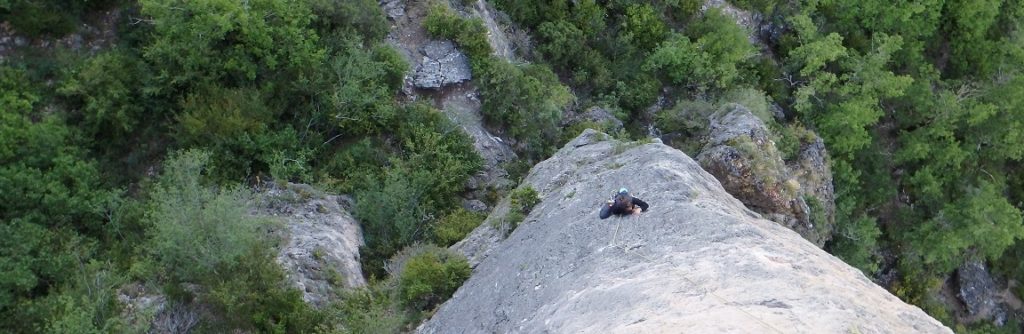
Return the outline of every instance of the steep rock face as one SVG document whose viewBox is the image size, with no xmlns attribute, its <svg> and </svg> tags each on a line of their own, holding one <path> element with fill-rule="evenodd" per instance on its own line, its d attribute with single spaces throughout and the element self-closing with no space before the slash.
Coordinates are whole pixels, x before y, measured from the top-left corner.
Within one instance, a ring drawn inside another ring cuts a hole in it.
<svg viewBox="0 0 1024 334">
<path fill-rule="evenodd" d="M 288 278 L 303 294 L 303 299 L 308 303 L 319 306 L 323 305 L 330 295 L 331 287 L 360 287 L 366 284 L 361 271 L 358 249 L 363 243 L 361 230 L 357 221 L 340 205 L 341 199 L 337 196 L 323 194 L 307 185 L 289 184 L 283 187 L 270 188 L 259 213 L 283 219 L 285 227 L 284 236 L 286 241 L 278 254 L 277 260 L 288 274 Z"/>
<path fill-rule="evenodd" d="M 590 129 L 533 169 L 524 182 L 537 190 L 543 199 L 508 238 L 492 243 L 466 241 L 458 250 L 470 250 L 476 265 L 473 276 L 418 331 L 425 333 L 538 333 L 613 332 L 634 333 L 663 332 L 749 333 L 772 332 L 832 333 L 952 333 L 917 307 L 905 304 L 849 266 L 780 225 L 758 218 L 724 190 L 717 180 L 686 155 L 659 142 L 644 144 L 618 142 Z M 649 212 L 637 217 L 597 219 L 598 209 L 614 190 L 624 186 L 651 205 Z M 486 221 L 470 238 L 484 239 L 496 232 Z M 496 209 L 488 220 L 494 221 L 504 213 Z"/>
<path fill-rule="evenodd" d="M 827 155 L 819 139 L 816 144 L 805 145 L 790 167 L 784 163 L 764 123 L 739 103 L 726 106 L 711 116 L 708 142 L 697 157 L 702 167 L 716 177 L 730 194 L 734 195 L 750 208 L 796 231 L 820 247 L 826 242 L 831 234 L 834 216 L 834 197 L 831 184 L 831 174 L 826 163 Z"/>
</svg>

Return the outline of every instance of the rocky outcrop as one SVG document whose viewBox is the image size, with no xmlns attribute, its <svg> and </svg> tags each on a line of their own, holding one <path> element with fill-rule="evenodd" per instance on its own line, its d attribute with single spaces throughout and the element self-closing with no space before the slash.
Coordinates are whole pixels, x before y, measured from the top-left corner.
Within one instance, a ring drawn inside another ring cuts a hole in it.
<svg viewBox="0 0 1024 334">
<path fill-rule="evenodd" d="M 697 157 L 702 167 L 716 177 L 728 192 L 752 209 L 779 223 L 791 228 L 821 247 L 830 238 L 834 217 L 834 198 L 831 175 L 827 162 L 827 154 L 820 139 L 809 145 L 803 145 L 797 158 L 788 167 L 783 161 L 764 123 L 743 106 L 738 104 L 728 104 L 712 115 L 707 143 Z"/>
<path fill-rule="evenodd" d="M 75 31 L 58 38 L 38 38 L 34 39 L 24 35 L 15 30 L 9 22 L 4 21 L 0 22 L 0 60 L 6 59 L 17 49 L 26 47 L 41 50 L 49 50 L 60 48 L 92 54 L 108 49 L 117 43 L 117 26 L 122 14 L 120 9 L 114 9 L 95 13 L 87 17 L 86 21 L 76 27 Z"/>
<path fill-rule="evenodd" d="M 186 304 L 169 302 L 165 296 L 155 288 L 138 283 L 131 283 L 118 290 L 117 299 L 121 305 L 121 314 L 131 332 L 143 332 L 153 334 L 165 334 L 188 333 L 199 323 L 202 317 L 208 315 L 207 309 L 201 305 L 195 304 Z M 186 285 L 186 288 L 196 288 L 198 287 Z"/>
<path fill-rule="evenodd" d="M 959 288 L 957 296 L 962 302 L 967 312 L 967 322 L 989 320 L 1000 326 L 1007 322 L 1007 312 L 1002 306 L 996 303 L 999 292 L 994 281 L 983 263 L 979 261 L 968 261 L 957 270 L 956 276 Z"/>
<path fill-rule="evenodd" d="M 470 65 L 467 57 L 456 49 L 453 43 L 449 41 L 431 41 L 422 47 L 421 52 L 423 57 L 415 71 L 412 83 L 418 88 L 437 89 L 442 87 L 467 81 L 472 79 Z"/>
<path fill-rule="evenodd" d="M 400 18 L 405 15 L 405 5 L 403 0 L 380 0 L 377 2 L 389 19 L 395 20 Z"/>
<path fill-rule="evenodd" d="M 685 154 L 658 142 L 624 143 L 608 139 L 607 135 L 589 129 L 565 146 L 551 158 L 535 166 L 523 183 L 536 189 L 543 199 L 509 236 L 492 243 L 461 244 L 460 251 L 474 250 L 476 265 L 473 276 L 417 330 L 422 333 L 636 333 L 663 332 L 724 333 L 952 333 L 921 310 L 903 302 L 866 278 L 863 274 L 781 226 L 757 217 L 723 189 L 719 182 Z M 651 206 L 642 216 L 598 220 L 599 207 L 615 189 L 626 186 Z M 470 237 L 479 237 L 495 229 L 486 222 Z M 504 214 L 498 207 L 487 220 L 494 221 Z"/>
<path fill-rule="evenodd" d="M 260 207 L 260 214 L 281 218 L 285 227 L 283 235 L 285 241 L 278 254 L 277 260 L 287 272 L 288 280 L 303 292 L 303 299 L 308 303 L 319 306 L 326 303 L 333 287 L 350 288 L 364 286 L 366 282 L 362 274 L 358 251 L 363 242 L 360 226 L 356 221 L 340 204 L 342 199 L 338 196 L 324 194 L 307 185 L 295 184 L 288 184 L 282 187 L 274 186 L 267 190 L 264 200 Z"/>
</svg>

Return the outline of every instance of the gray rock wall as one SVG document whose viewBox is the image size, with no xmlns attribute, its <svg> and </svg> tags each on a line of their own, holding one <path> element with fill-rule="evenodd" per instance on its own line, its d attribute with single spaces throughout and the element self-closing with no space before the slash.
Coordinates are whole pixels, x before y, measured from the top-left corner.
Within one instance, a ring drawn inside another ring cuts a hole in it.
<svg viewBox="0 0 1024 334">
<path fill-rule="evenodd" d="M 607 136 L 589 129 L 551 158 L 535 166 L 524 182 L 537 189 L 543 199 L 512 234 L 504 238 L 485 222 L 458 250 L 471 252 L 476 265 L 473 276 L 418 331 L 424 333 L 646 333 L 655 332 L 726 333 L 952 333 L 948 328 L 869 281 L 863 274 L 776 223 L 757 218 L 686 154 L 658 142 L 643 144 L 606 140 Z M 638 197 L 650 203 L 650 211 L 638 217 L 597 219 L 599 207 L 618 187 L 628 187 Z M 487 220 L 493 221 L 502 215 L 501 204 Z"/>
</svg>

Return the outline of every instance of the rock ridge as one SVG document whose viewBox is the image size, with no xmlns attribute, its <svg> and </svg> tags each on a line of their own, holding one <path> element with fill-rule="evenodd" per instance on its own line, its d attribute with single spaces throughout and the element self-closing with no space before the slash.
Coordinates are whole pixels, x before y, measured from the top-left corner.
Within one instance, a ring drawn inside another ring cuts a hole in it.
<svg viewBox="0 0 1024 334">
<path fill-rule="evenodd" d="M 657 141 L 623 143 L 589 129 L 550 158 L 534 167 L 522 184 L 535 188 L 543 199 L 507 238 L 495 229 L 507 209 L 507 199 L 498 205 L 484 224 L 453 248 L 469 256 L 475 267 L 473 276 L 417 330 L 422 333 L 556 333 L 579 332 L 595 333 L 682 332 L 737 333 L 766 332 L 815 333 L 952 333 L 949 329 L 914 306 L 906 304 L 846 264 L 781 225 L 762 219 L 725 191 L 721 184 L 688 156 Z M 618 187 L 627 187 L 638 197 L 651 204 L 650 211 L 638 217 L 597 219 L 598 208 Z"/>
</svg>

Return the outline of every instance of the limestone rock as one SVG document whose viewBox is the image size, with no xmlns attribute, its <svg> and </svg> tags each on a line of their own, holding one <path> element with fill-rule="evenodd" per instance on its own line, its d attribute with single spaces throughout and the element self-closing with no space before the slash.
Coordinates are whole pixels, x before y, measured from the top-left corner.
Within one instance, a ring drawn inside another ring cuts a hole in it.
<svg viewBox="0 0 1024 334">
<path fill-rule="evenodd" d="M 639 333 L 662 332 L 726 333 L 953 333 L 916 307 L 903 302 L 866 278 L 863 274 L 780 225 L 758 218 L 724 190 L 719 182 L 685 154 L 660 143 L 625 143 L 609 140 L 606 135 L 588 130 L 547 160 L 535 166 L 523 183 L 536 189 L 543 199 L 506 239 L 485 221 L 470 238 L 493 238 L 497 241 L 466 247 L 469 240 L 453 248 L 463 252 L 470 250 L 476 264 L 473 276 L 417 330 L 422 333 Z M 627 187 L 651 205 L 649 211 L 638 217 L 597 219 L 600 205 L 619 187 Z M 504 215 L 500 204 L 487 220 L 495 221 Z"/>
<path fill-rule="evenodd" d="M 820 247 L 829 239 L 834 221 L 834 198 L 830 171 L 827 164 L 827 154 L 819 138 L 815 144 L 803 146 L 799 156 L 791 166 L 786 165 L 775 145 L 765 124 L 745 107 L 738 104 L 729 104 L 711 116 L 708 142 L 697 157 L 702 167 L 716 177 L 728 192 L 752 209 L 762 214 L 767 218 L 793 229 Z"/>
<path fill-rule="evenodd" d="M 282 218 L 285 225 L 285 233 L 286 242 L 279 252 L 277 260 L 284 268 L 288 275 L 288 280 L 303 292 L 303 300 L 319 307 L 326 303 L 332 286 L 349 288 L 364 286 L 366 282 L 362 274 L 358 251 L 363 242 L 360 225 L 341 205 L 342 199 L 337 196 L 323 194 L 307 185 L 295 184 L 288 184 L 283 187 L 273 187 L 269 189 L 260 210 L 261 214 Z"/>
<path fill-rule="evenodd" d="M 968 314 L 976 320 L 991 320 L 1000 326 L 1006 323 L 1007 317 L 1006 310 L 996 303 L 997 288 L 995 283 L 982 262 L 978 261 L 969 261 L 959 268 L 956 275 L 959 287 L 958 297 L 963 302 Z"/>
<path fill-rule="evenodd" d="M 416 68 L 413 80 L 414 85 L 419 88 L 436 89 L 445 86 L 460 83 L 472 79 L 470 65 L 467 57 L 456 49 L 451 41 L 429 41 L 421 50 L 423 57 L 420 65 Z"/>
<path fill-rule="evenodd" d="M 389 19 L 396 20 L 400 18 L 405 15 L 405 5 L 403 0 L 380 0 L 377 2 Z"/>
</svg>

